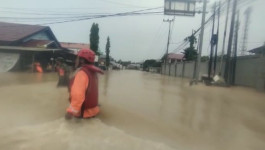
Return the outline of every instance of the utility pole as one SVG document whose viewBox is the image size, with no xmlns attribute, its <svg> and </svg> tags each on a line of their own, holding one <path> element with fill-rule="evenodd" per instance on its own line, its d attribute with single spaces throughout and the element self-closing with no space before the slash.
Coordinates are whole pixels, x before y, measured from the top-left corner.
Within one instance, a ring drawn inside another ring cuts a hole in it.
<svg viewBox="0 0 265 150">
<path fill-rule="evenodd" d="M 245 20 L 244 31 L 242 44 L 241 55 L 242 55 L 244 56 L 247 50 L 248 34 L 249 29 L 250 17 L 252 10 L 251 6 L 250 8 L 249 6 L 245 12 Z"/>
<path fill-rule="evenodd" d="M 232 63 L 232 85 L 235 85 L 235 81 L 236 69 L 237 58 L 238 44 L 238 34 L 240 22 L 239 21 L 239 10 L 237 13 L 237 19 L 235 27 L 235 31 L 234 42 L 234 48 L 233 52 L 234 52 L 233 56 L 234 56 Z"/>
<path fill-rule="evenodd" d="M 175 20 L 173 19 L 170 20 L 170 19 L 165 20 L 165 19 L 162 21 L 170 23 L 169 24 L 169 29 L 168 36 L 167 47 L 165 56 L 164 60 L 165 58 L 165 74 L 166 72 L 166 65 L 168 58 L 168 53 L 170 41 L 171 33 L 171 23 Z"/>
<path fill-rule="evenodd" d="M 229 86 L 231 83 L 231 54 L 232 46 L 233 38 L 235 23 L 235 18 L 237 7 L 237 0 L 234 0 L 233 6 L 233 10 L 231 24 L 230 29 L 229 40 L 228 44 L 227 57 L 225 68 L 225 74 L 224 76 L 225 80 Z"/>
<path fill-rule="evenodd" d="M 195 70 L 196 74 L 195 81 L 196 83 L 199 79 L 200 66 L 201 62 L 201 55 L 203 46 L 204 30 L 205 21 L 206 13 L 207 4 L 207 0 L 203 0 L 203 6 L 202 17 L 201 26 L 201 30 L 199 40 L 200 41 L 199 46 L 198 54 L 197 59 L 197 63 L 195 65 Z"/>
<path fill-rule="evenodd" d="M 210 58 L 209 62 L 208 71 L 208 79 L 210 79 L 212 71 L 212 64 L 213 58 L 213 54 L 215 43 L 215 33 L 214 35 L 215 27 L 215 22 L 216 8 L 216 2 L 214 6 L 213 22 L 212 30 L 211 45 Z"/>
<path fill-rule="evenodd" d="M 214 67 L 214 75 L 216 75 L 216 67 L 217 63 L 218 51 L 219 35 L 219 31 L 220 21 L 220 13 L 221 5 L 221 1 L 219 1 L 218 15 L 218 19 L 217 32 L 216 39 L 217 37 L 216 41 L 217 39 L 216 43 L 215 52 Z"/>
<path fill-rule="evenodd" d="M 199 62 L 195 61 L 193 75 L 193 80 L 191 82 L 192 84 L 195 80 L 196 78 L 196 71 L 197 63 Z M 196 48 L 198 52 L 199 48 L 199 44 L 197 44 L 197 48 Z M 200 43 L 200 39 L 198 39 L 198 43 Z M 194 35 L 194 32 L 191 34 Z M 200 35 L 199 34 L 199 36 L 200 36 Z"/>
<path fill-rule="evenodd" d="M 230 2 L 232 0 L 227 0 L 227 9 L 226 16 L 225 27 L 223 41 L 222 49 L 221 58 L 220 66 L 219 70 L 219 74 L 223 73 L 222 72 L 224 57 L 225 46 L 226 40 L 227 31 L 228 23 L 229 16 Z"/>
</svg>

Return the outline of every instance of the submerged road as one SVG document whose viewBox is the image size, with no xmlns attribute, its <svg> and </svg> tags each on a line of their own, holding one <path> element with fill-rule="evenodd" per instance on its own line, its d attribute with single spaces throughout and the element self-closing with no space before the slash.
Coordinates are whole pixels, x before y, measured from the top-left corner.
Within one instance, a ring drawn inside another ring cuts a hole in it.
<svg viewBox="0 0 265 150">
<path fill-rule="evenodd" d="M 137 150 L 141 149 L 148 150 L 154 150 L 158 149 L 163 150 L 171 149 L 182 150 L 265 150 L 265 94 L 251 89 L 239 87 L 226 88 L 214 87 L 207 87 L 203 85 L 199 85 L 190 87 L 188 84 L 189 80 L 136 71 L 122 70 L 124 71 L 112 71 L 107 73 L 99 78 L 101 113 L 97 118 L 93 119 L 83 120 L 76 119 L 69 121 L 64 120 L 65 109 L 68 105 L 68 94 L 66 88 L 56 88 L 57 76 L 54 74 L 6 73 L 0 74 L 0 145 L 1 149 L 21 149 L 25 150 L 46 149 L 72 150 L 79 149 L 108 150 L 112 149 L 119 150 Z"/>
</svg>

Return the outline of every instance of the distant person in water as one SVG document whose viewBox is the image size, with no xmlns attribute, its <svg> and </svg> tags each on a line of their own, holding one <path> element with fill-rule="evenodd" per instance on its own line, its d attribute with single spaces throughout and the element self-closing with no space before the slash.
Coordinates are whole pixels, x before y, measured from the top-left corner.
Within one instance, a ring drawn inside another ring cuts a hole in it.
<svg viewBox="0 0 265 150">
<path fill-rule="evenodd" d="M 68 86 L 69 84 L 69 67 L 66 65 L 65 60 L 64 58 L 60 57 L 59 56 L 56 60 L 56 71 L 58 72 L 59 80 L 57 86 Z"/>
<path fill-rule="evenodd" d="M 41 64 L 39 62 L 35 62 L 34 65 L 34 71 L 39 73 L 43 73 L 43 70 Z"/>
<path fill-rule="evenodd" d="M 70 95 L 70 105 L 67 109 L 66 115 L 66 119 L 69 119 L 73 117 L 84 118 L 90 118 L 95 116 L 99 113 L 98 98 L 98 79 L 97 75 L 98 73 L 103 74 L 103 71 L 95 66 L 94 67 L 95 54 L 92 50 L 88 49 L 83 49 L 78 52 L 78 54 L 76 60 L 75 67 L 77 68 L 74 74 L 74 76 L 70 81 L 69 87 Z"/>
<path fill-rule="evenodd" d="M 46 69 L 47 72 L 52 72 L 53 69 L 51 63 L 48 63 Z"/>
</svg>

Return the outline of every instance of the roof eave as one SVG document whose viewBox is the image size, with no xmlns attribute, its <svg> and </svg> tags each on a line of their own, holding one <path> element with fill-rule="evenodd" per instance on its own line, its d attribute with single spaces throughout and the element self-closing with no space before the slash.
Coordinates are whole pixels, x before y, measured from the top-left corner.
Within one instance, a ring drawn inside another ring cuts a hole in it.
<svg viewBox="0 0 265 150">
<path fill-rule="evenodd" d="M 27 51 L 38 52 L 53 51 L 60 51 L 63 49 L 52 49 L 48 48 L 50 49 L 45 48 L 33 47 L 29 47 L 13 46 L 0 46 L 0 52 L 1 50 L 4 51 L 2 50 L 7 51 Z"/>
</svg>

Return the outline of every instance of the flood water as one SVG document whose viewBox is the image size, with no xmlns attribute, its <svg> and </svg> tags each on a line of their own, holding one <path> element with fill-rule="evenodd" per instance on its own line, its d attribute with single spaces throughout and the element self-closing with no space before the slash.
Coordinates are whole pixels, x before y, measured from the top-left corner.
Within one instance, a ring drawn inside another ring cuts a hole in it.
<svg viewBox="0 0 265 150">
<path fill-rule="evenodd" d="M 170 150 L 174 149 L 179 150 L 265 150 L 265 94 L 251 89 L 239 87 L 228 88 L 212 87 L 207 87 L 203 85 L 188 86 L 189 80 L 136 71 L 111 71 L 100 77 L 100 90 L 99 94 L 100 98 L 101 112 L 99 116 L 93 119 L 75 119 L 68 121 L 64 119 L 65 110 L 68 105 L 68 94 L 66 88 L 56 88 L 57 78 L 56 74 L 51 73 L 47 74 L 15 73 L 0 73 L 0 149 L 23 150 L 50 149 L 67 150 L 85 150 L 89 149 L 96 150 Z"/>
</svg>

